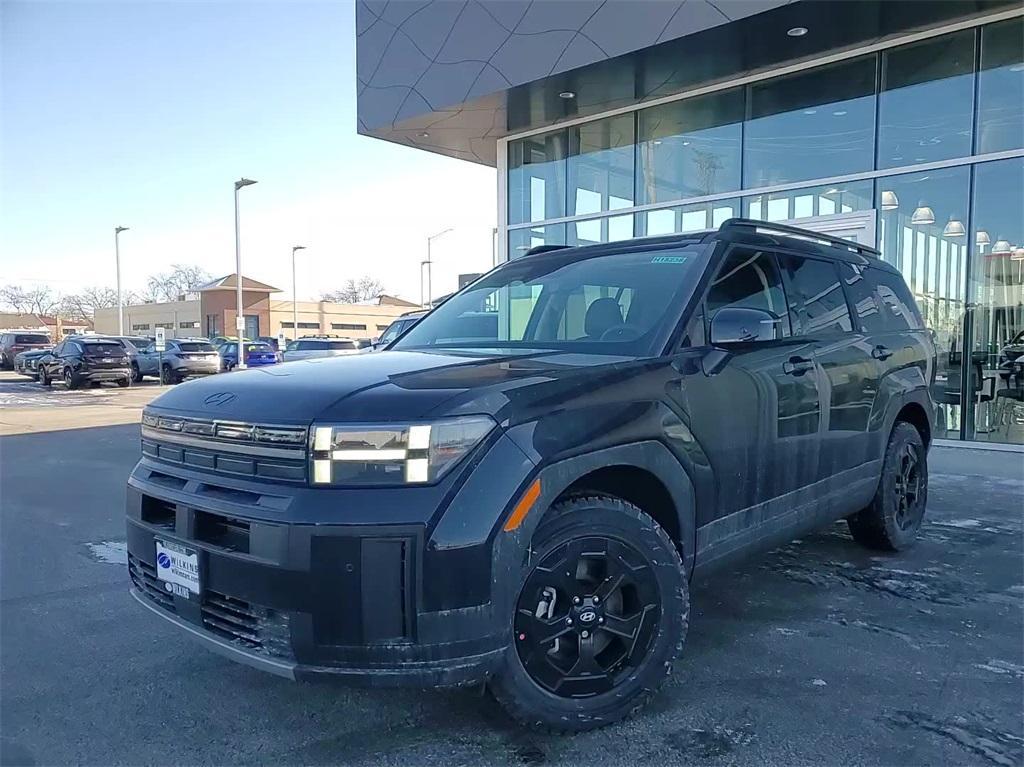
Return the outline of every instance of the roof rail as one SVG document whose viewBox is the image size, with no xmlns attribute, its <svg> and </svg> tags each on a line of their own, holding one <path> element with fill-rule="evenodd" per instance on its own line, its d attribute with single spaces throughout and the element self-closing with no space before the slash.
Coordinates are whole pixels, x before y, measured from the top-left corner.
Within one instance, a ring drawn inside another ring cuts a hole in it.
<svg viewBox="0 0 1024 767">
<path fill-rule="evenodd" d="M 526 251 L 525 256 L 528 256 L 568 248 L 572 246 L 564 245 L 544 244 L 546 245 L 541 245 L 535 246 Z"/>
<path fill-rule="evenodd" d="M 719 228 L 720 232 L 729 228 L 750 228 L 810 239 L 822 241 L 836 247 L 845 248 L 862 255 L 876 258 L 880 257 L 880 253 L 876 248 L 858 243 L 854 241 L 811 230 L 785 224 L 774 223 L 744 218 L 729 218 Z"/>
</svg>

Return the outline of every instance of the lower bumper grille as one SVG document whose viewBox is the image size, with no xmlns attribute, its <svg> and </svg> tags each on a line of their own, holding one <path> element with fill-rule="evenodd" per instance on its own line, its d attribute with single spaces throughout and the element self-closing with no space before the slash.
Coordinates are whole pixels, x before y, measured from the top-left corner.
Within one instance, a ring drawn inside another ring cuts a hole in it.
<svg viewBox="0 0 1024 767">
<path fill-rule="evenodd" d="M 129 575 L 136 588 L 165 609 L 172 613 L 176 612 L 173 598 L 169 593 L 165 592 L 156 576 L 155 568 L 129 554 L 128 563 Z"/>
<path fill-rule="evenodd" d="M 290 634 L 286 616 L 273 610 L 210 590 L 205 591 L 201 610 L 204 629 L 250 650 L 277 657 L 291 657 Z"/>
</svg>

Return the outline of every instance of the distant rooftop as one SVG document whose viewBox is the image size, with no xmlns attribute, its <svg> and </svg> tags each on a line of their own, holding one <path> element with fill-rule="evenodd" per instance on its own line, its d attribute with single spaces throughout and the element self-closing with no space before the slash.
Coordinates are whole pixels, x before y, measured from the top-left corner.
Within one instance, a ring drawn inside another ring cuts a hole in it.
<svg viewBox="0 0 1024 767">
<path fill-rule="evenodd" d="M 195 288 L 195 292 L 203 292 L 216 290 L 237 289 L 237 274 L 233 273 L 216 279 Z M 271 293 L 280 292 L 280 289 L 242 275 L 242 286 L 243 290 Z"/>
</svg>

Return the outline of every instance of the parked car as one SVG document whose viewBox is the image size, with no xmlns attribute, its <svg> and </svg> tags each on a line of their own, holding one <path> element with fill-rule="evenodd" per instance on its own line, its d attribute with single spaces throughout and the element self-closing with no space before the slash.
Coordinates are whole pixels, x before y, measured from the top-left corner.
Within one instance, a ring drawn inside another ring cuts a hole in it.
<svg viewBox="0 0 1024 767">
<path fill-rule="evenodd" d="M 154 342 L 147 345 L 132 362 L 133 378 L 137 381 L 148 375 L 158 377 L 163 384 L 176 384 L 189 377 L 208 375 L 219 373 L 221 369 L 221 358 L 216 348 L 206 339 L 198 338 L 166 339 L 164 352 L 158 352 Z"/>
<path fill-rule="evenodd" d="M 485 684 L 512 716 L 532 727 L 577 732 L 609 724 L 641 708 L 664 682 L 685 642 L 691 579 L 845 517 L 854 539 L 869 548 L 896 551 L 913 546 L 925 512 L 934 406 L 929 388 L 936 371 L 935 346 L 901 274 L 870 247 L 793 227 L 733 218 L 714 231 L 534 252 L 500 266 L 434 310 L 382 352 L 289 367 L 279 375 L 204 381 L 166 393 L 143 411 L 142 455 L 127 484 L 128 569 L 136 599 L 206 646 L 259 669 L 298 680 L 319 675 L 393 685 Z"/>
<path fill-rule="evenodd" d="M 84 384 L 96 384 L 106 381 L 113 381 L 125 388 L 131 384 L 131 372 L 128 353 L 124 342 L 117 339 L 100 336 L 87 335 L 68 337 L 37 361 L 40 382 L 48 387 L 54 380 L 63 381 L 68 389 L 75 389 Z"/>
<path fill-rule="evenodd" d="M 312 358 L 342 356 L 362 353 L 363 349 L 358 340 L 330 337 L 308 337 L 299 339 L 288 344 L 283 355 L 284 362 Z"/>
<path fill-rule="evenodd" d="M 14 357 L 14 370 L 19 373 L 34 379 L 38 378 L 37 364 L 38 360 L 47 354 L 53 346 L 27 350 L 20 352 Z"/>
<path fill-rule="evenodd" d="M 14 365 L 14 359 L 19 352 L 52 347 L 52 343 L 48 335 L 44 333 L 21 331 L 19 332 L 6 332 L 0 335 L 0 368 L 7 369 L 12 369 Z"/>
<path fill-rule="evenodd" d="M 425 311 L 417 311 L 404 314 L 392 322 L 381 335 L 371 345 L 372 350 L 382 349 L 395 340 L 403 333 L 411 328 L 423 318 L 428 313 Z"/>
<path fill-rule="evenodd" d="M 249 367 L 265 366 L 275 364 L 279 362 L 277 354 L 269 344 L 262 342 L 245 342 L 241 345 L 245 348 L 245 364 Z M 221 366 L 223 370 L 230 371 L 237 366 L 239 357 L 238 348 L 239 344 L 235 341 L 230 341 L 220 346 L 219 350 L 221 357 Z"/>
</svg>

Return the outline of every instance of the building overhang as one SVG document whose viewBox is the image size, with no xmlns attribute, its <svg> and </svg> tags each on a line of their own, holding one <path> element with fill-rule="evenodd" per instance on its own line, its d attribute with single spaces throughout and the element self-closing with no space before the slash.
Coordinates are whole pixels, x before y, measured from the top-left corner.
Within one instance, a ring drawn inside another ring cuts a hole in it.
<svg viewBox="0 0 1024 767">
<path fill-rule="evenodd" d="M 467 3 L 386 3 L 356 0 L 358 132 L 397 143 L 495 167 L 498 138 L 649 101 L 874 44 L 918 31 L 1019 6 L 1018 0 L 670 0 L 609 0 L 605 2 L 517 2 L 513 0 L 471 0 Z M 794 36 L 791 31 L 803 28 L 808 33 Z"/>
</svg>

